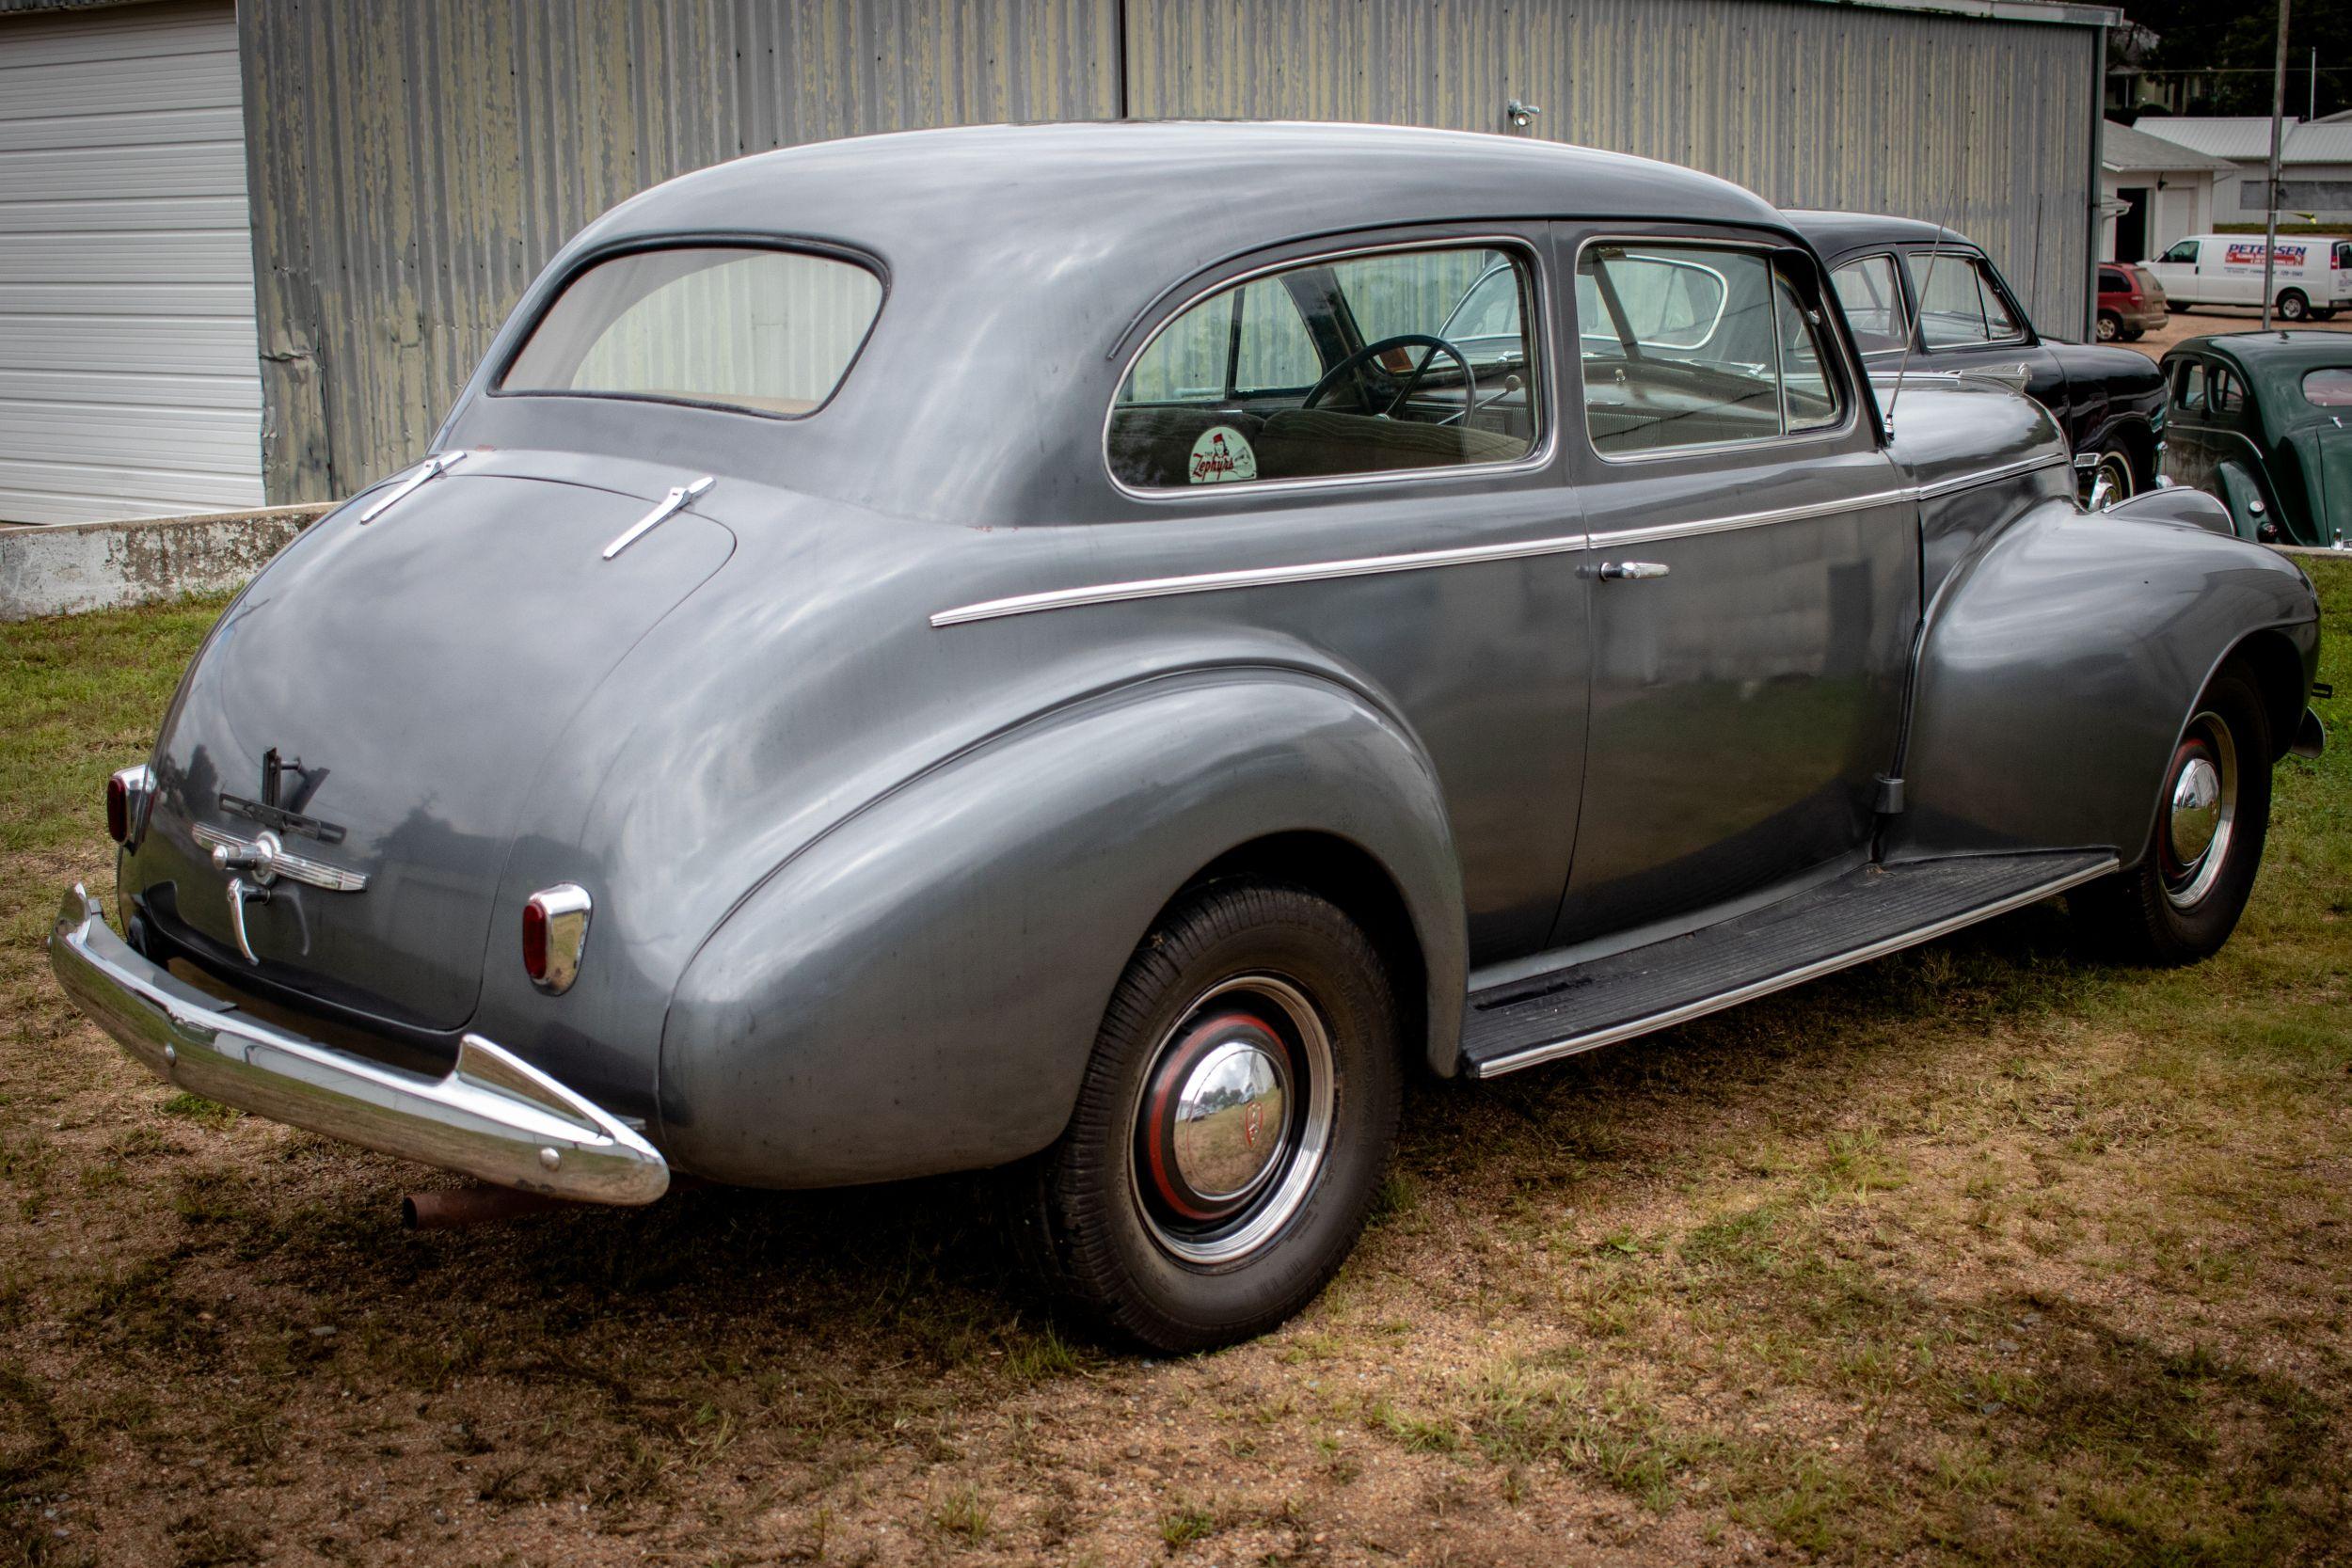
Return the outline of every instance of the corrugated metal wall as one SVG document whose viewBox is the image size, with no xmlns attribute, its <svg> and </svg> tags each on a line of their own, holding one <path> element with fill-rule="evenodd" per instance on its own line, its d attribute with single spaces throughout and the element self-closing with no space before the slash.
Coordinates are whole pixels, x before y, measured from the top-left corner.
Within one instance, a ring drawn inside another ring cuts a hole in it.
<svg viewBox="0 0 2352 1568">
<path fill-rule="evenodd" d="M 1353 119 L 1499 132 L 1509 98 L 1541 106 L 1532 135 L 1673 161 L 1730 178 L 1781 205 L 1890 213 L 1945 221 L 1985 245 L 2045 328 L 2079 336 L 2086 314 L 2098 34 L 2092 27 L 1987 21 L 1790 0 L 1128 0 L 1128 111 L 1138 118 L 1198 115 Z"/>
<path fill-rule="evenodd" d="M 248 0 L 240 7 L 265 401 L 264 469 L 273 499 L 326 499 L 415 459 L 520 291 L 570 234 L 616 201 L 664 178 L 747 152 L 861 133 L 954 123 L 1117 116 L 1117 0 Z"/>
<path fill-rule="evenodd" d="M 1724 174 L 1780 202 L 1900 213 L 1949 221 L 1988 245 L 2046 327 L 2078 329 L 2086 299 L 2097 35 L 2092 28 L 1966 19 L 1794 0 L 247 0 L 240 6 L 265 400 L 264 467 L 273 500 L 324 499 L 414 459 L 524 284 L 572 232 L 612 202 L 671 175 L 748 151 L 866 132 L 965 121 L 1191 115 L 1366 119 L 1499 131 L 1508 97 L 1543 105 L 1533 134 L 1665 158 Z"/>
</svg>

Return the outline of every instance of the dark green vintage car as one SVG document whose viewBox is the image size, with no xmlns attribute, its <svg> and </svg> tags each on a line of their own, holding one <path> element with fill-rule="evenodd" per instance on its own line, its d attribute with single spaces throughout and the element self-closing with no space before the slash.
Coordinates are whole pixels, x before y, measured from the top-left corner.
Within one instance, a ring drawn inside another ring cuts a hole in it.
<svg viewBox="0 0 2352 1568">
<path fill-rule="evenodd" d="M 2224 500 L 2241 536 L 2268 543 L 2344 547 L 2352 517 L 2352 334 L 2307 330 L 2212 335 L 2186 341 L 2163 356 L 2168 394 L 2162 475 L 2172 483 L 2206 490 Z"/>
</svg>

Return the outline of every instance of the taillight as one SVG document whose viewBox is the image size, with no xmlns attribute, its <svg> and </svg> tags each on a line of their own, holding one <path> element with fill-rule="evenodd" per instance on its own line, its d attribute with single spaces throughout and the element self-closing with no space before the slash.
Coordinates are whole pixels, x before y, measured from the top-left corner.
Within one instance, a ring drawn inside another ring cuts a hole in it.
<svg viewBox="0 0 2352 1568">
<path fill-rule="evenodd" d="M 126 846 L 133 844 L 143 827 L 148 806 L 154 790 L 154 775 L 146 764 L 118 770 L 108 779 L 105 795 L 107 831 L 114 841 Z"/>
<path fill-rule="evenodd" d="M 541 990 L 556 995 L 566 991 L 576 980 L 593 905 L 588 893 L 578 885 L 566 883 L 540 891 L 527 899 L 522 915 L 522 958 L 527 976 Z"/>
</svg>

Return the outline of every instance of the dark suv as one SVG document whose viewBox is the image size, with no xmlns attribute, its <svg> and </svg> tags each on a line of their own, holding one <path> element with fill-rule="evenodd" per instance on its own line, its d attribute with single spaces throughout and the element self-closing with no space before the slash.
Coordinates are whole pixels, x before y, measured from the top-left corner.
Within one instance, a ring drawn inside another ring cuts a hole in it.
<svg viewBox="0 0 2352 1568">
<path fill-rule="evenodd" d="M 1789 211 L 1786 214 L 1827 264 L 1856 341 L 1874 374 L 1975 372 L 2011 380 L 2051 411 L 2071 444 L 2082 495 L 2091 497 L 2104 480 L 2107 499 L 2121 499 L 2155 483 L 2164 387 L 2155 364 L 2138 351 L 2048 341 L 2042 337 L 1983 249 L 1960 233 L 1934 224 L 1894 216 L 1820 211 Z"/>
</svg>

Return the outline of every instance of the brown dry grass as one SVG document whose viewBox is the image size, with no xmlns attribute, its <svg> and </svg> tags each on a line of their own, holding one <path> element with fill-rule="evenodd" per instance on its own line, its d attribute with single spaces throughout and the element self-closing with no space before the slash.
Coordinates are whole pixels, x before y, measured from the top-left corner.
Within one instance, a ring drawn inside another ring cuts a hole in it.
<svg viewBox="0 0 2352 1568">
<path fill-rule="evenodd" d="M 1214 1356 L 1157 1363 L 1106 1350 L 1052 1314 L 1007 1261 L 984 1180 L 804 1196 L 686 1192 L 644 1213 L 579 1212 L 433 1236 L 397 1230 L 396 1197 L 430 1174 L 176 1096 L 137 1070 L 58 999 L 38 948 L 62 881 L 106 872 L 90 807 L 105 769 L 138 752 L 208 607 L 0 627 L 0 1562 L 146 1563 L 1741 1562 L 1767 1557 L 1929 1562 L 2273 1563 L 2352 1559 L 2352 759 L 2282 768 L 2273 855 L 2244 929 L 2221 958 L 2179 975 L 2082 967 L 2054 907 L 1660 1037 L 1483 1088 L 1426 1085 L 1411 1100 L 1402 1161 L 1364 1248 L 1313 1309 L 1263 1341 Z M 2346 686 L 2352 566 L 2322 562 L 2335 682 Z"/>
</svg>

